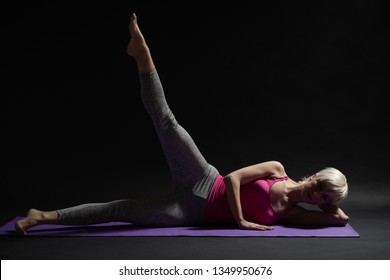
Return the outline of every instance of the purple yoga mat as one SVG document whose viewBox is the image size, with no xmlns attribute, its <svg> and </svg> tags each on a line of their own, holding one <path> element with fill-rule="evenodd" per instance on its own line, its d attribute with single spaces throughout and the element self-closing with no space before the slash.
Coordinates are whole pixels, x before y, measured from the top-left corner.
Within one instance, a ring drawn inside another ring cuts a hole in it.
<svg viewBox="0 0 390 280">
<path fill-rule="evenodd" d="M 292 227 L 276 225 L 273 230 L 269 231 L 247 230 L 240 229 L 233 227 L 217 227 L 213 226 L 195 227 L 176 227 L 154 228 L 148 228 L 138 227 L 131 224 L 119 222 L 113 222 L 101 224 L 82 226 L 54 225 L 40 225 L 29 230 L 27 236 L 139 236 L 152 236 L 156 237 L 167 236 L 189 236 L 222 237 L 359 237 L 360 235 L 348 224 L 344 227 Z M 15 222 L 23 217 L 17 217 L 0 228 L 0 235 L 15 235 L 14 226 Z"/>
</svg>

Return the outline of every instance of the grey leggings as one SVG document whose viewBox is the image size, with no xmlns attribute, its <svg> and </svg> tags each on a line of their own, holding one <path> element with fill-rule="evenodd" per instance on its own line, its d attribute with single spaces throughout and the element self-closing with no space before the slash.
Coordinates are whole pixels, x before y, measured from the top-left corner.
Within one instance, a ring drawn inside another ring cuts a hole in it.
<svg viewBox="0 0 390 280">
<path fill-rule="evenodd" d="M 142 226 L 172 226 L 199 225 L 204 223 L 204 217 L 207 198 L 218 172 L 212 165 L 208 164 L 198 149 L 191 137 L 184 128 L 179 125 L 166 101 L 162 85 L 156 69 L 149 72 L 140 72 L 141 95 L 143 103 L 152 120 L 171 171 L 173 190 L 171 194 L 159 197 L 140 199 L 126 199 L 113 201 L 105 203 L 90 203 L 58 210 L 59 218 L 59 223 L 77 225 L 102 223 L 114 221 L 130 222 Z"/>
</svg>

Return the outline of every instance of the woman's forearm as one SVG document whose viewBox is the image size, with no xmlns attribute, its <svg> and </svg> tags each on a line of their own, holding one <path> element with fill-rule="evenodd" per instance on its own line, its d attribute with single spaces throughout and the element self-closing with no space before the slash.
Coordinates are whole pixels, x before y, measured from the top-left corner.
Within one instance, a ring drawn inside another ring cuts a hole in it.
<svg viewBox="0 0 390 280">
<path fill-rule="evenodd" d="M 349 219 L 349 217 L 345 214 L 343 210 L 336 205 L 332 204 L 327 204 L 325 205 L 321 205 L 319 206 L 322 211 L 329 213 L 335 214 L 341 219 L 345 221 L 348 221 Z"/>
<path fill-rule="evenodd" d="M 240 198 L 240 183 L 238 179 L 231 175 L 228 175 L 224 177 L 224 181 L 226 188 L 226 192 L 229 205 L 230 208 L 236 222 L 240 226 L 241 222 L 245 221 L 242 210 Z"/>
</svg>

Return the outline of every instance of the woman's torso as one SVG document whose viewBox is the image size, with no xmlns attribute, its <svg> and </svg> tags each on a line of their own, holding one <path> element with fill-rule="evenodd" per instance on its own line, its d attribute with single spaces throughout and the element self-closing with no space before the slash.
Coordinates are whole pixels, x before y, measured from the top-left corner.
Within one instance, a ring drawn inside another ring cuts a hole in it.
<svg viewBox="0 0 390 280">
<path fill-rule="evenodd" d="M 270 177 L 252 181 L 240 187 L 240 197 L 243 214 L 246 220 L 262 224 L 272 224 L 286 216 L 287 205 L 284 198 L 285 182 L 289 180 L 288 176 L 281 176 L 283 177 L 274 178 Z M 211 224 L 234 224 L 235 221 L 230 209 L 226 195 L 226 191 L 222 176 L 218 175 L 209 196 L 206 213 L 206 223 Z"/>
</svg>

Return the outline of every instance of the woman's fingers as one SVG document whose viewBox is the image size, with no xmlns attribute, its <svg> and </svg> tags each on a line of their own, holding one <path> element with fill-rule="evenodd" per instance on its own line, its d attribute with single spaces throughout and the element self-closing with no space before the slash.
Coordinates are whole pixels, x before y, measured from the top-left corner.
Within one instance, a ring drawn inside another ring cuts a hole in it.
<svg viewBox="0 0 390 280">
<path fill-rule="evenodd" d="M 241 222 L 240 227 L 244 229 L 248 229 L 253 230 L 251 229 L 262 230 L 271 230 L 275 229 L 271 226 L 263 225 L 251 222 L 246 221 L 242 221 L 244 222 Z"/>
</svg>

